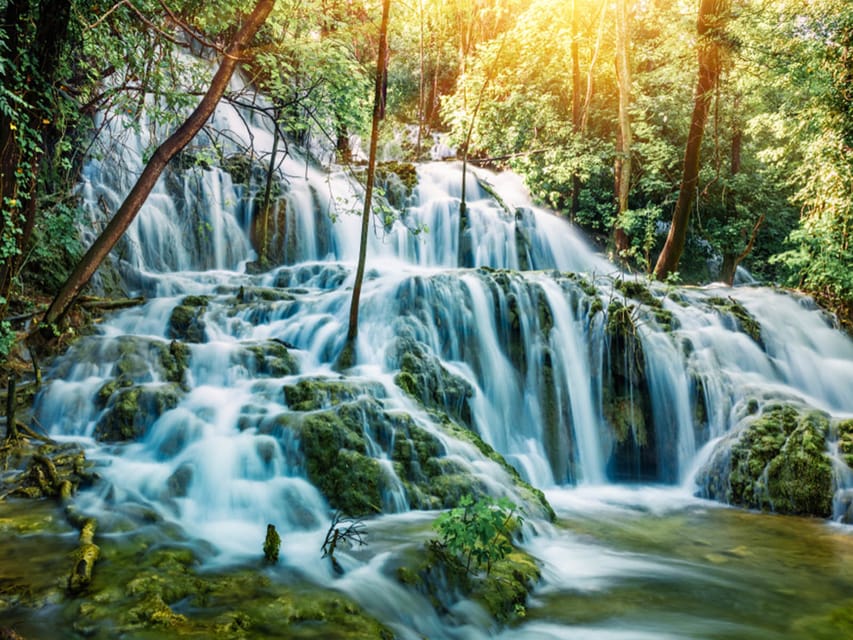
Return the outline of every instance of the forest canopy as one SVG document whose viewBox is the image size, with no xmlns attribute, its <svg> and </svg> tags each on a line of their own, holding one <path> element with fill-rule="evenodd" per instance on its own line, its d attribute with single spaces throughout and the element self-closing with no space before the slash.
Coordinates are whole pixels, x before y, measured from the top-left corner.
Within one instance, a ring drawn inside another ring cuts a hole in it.
<svg viewBox="0 0 853 640">
<path fill-rule="evenodd" d="M 845 0 L 417 0 L 391 2 L 383 132 L 385 158 L 428 160 L 435 137 L 442 135 L 468 163 L 519 172 L 536 199 L 593 234 L 610 256 L 632 270 L 653 273 L 676 210 L 685 205 L 685 239 L 676 267 L 657 274 L 685 282 L 734 281 L 741 265 L 757 280 L 805 289 L 849 320 L 853 306 L 850 229 L 853 212 L 853 16 Z M 3 0 L 0 9 L 0 353 L 9 349 L 13 335 L 8 319 L 33 305 L 33 292 L 49 295 L 59 287 L 83 249 L 75 225 L 82 221 L 77 186 L 85 157 L 98 153 L 91 141 L 110 113 L 130 114 L 128 126 L 139 126 L 140 110 L 161 124 L 178 126 L 182 108 L 196 104 L 212 72 L 205 60 L 216 60 L 254 4 L 248 1 L 148 0 Z M 262 113 L 276 122 L 284 143 L 334 151 L 337 162 L 358 161 L 357 137 L 369 133 L 381 4 L 378 0 L 279 0 L 242 59 L 245 78 L 269 97 L 272 107 Z M 690 177 L 691 139 L 696 171 Z"/>
</svg>

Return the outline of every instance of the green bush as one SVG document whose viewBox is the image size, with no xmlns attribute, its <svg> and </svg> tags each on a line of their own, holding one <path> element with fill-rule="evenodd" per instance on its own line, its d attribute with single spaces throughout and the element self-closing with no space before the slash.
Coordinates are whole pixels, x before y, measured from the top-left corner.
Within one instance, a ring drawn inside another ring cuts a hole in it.
<svg viewBox="0 0 853 640">
<path fill-rule="evenodd" d="M 485 568 L 488 575 L 494 563 L 503 559 L 512 551 L 511 536 L 520 526 L 523 520 L 521 516 L 516 514 L 517 506 L 504 497 L 496 501 L 488 496 L 474 501 L 471 495 L 466 495 L 459 500 L 459 506 L 444 513 L 437 518 L 433 527 L 441 537 L 439 543 L 449 554 L 459 558 L 467 573 L 473 573 Z"/>
</svg>

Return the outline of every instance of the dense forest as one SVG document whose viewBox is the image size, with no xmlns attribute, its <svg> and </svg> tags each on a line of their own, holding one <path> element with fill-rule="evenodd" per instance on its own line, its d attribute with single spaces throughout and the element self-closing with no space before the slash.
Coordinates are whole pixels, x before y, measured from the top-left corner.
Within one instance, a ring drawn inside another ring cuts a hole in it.
<svg viewBox="0 0 853 640">
<path fill-rule="evenodd" d="M 594 2 L 590 1 L 420 2 L 391 7 L 379 156 L 407 161 L 427 158 L 435 136 L 447 132 L 449 144 L 473 165 L 512 169 L 522 176 L 535 198 L 597 236 L 608 253 L 628 268 L 685 283 L 732 282 L 740 265 L 758 280 L 803 289 L 848 318 L 853 292 L 850 271 L 851 164 L 851 17 L 841 1 Z M 230 2 L 19 2 L 3 2 L 0 99 L 2 225 L 0 307 L 3 317 L 28 311 L 35 293 L 51 296 L 84 250 L 74 228 L 81 220 L 77 186 L 83 159 L 90 153 L 99 113 L 138 113 L 147 100 L 157 106 L 148 113 L 157 122 L 177 126 L 183 117 L 178 108 L 195 103 L 208 82 L 203 59 L 224 51 L 250 4 Z M 272 101 L 264 115 L 276 121 L 283 143 L 335 145 L 338 162 L 355 162 L 351 140 L 369 133 L 381 7 L 377 2 L 278 2 L 254 39 L 239 51 L 242 70 Z M 3 354 L 15 338 L 11 324 L 3 319 Z M 191 62 L 173 53 L 186 47 L 202 54 Z M 241 96 L 226 91 L 224 99 L 240 102 Z"/>
<path fill-rule="evenodd" d="M 0 0 L 0 568 L 0 639 L 225 638 L 464 640 L 836 638 L 853 636 L 853 249 L 853 10 L 840 0 Z"/>
</svg>

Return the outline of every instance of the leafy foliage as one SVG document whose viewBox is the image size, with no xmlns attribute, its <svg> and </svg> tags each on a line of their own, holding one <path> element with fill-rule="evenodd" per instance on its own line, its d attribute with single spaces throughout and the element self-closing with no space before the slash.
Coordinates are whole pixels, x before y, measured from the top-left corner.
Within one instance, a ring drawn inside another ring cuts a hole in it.
<svg viewBox="0 0 853 640">
<path fill-rule="evenodd" d="M 511 538 L 514 531 L 519 528 L 524 519 L 516 513 L 518 507 L 506 498 L 495 500 L 489 497 L 481 498 L 475 502 L 471 495 L 464 495 L 459 502 L 459 506 L 441 514 L 434 523 L 433 527 L 440 536 L 440 543 L 451 554 L 460 559 L 467 572 L 472 573 L 485 568 L 488 575 L 495 562 L 504 558 L 512 551 Z"/>
</svg>

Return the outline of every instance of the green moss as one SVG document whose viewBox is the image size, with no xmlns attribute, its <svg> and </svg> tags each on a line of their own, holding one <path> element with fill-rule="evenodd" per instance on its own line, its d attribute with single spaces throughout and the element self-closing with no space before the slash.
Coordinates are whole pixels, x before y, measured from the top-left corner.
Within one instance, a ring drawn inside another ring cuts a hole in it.
<svg viewBox="0 0 853 640">
<path fill-rule="evenodd" d="M 745 333 L 755 342 L 759 345 L 763 347 L 760 324 L 757 321 L 746 309 L 741 303 L 731 297 L 725 298 L 717 297 L 707 298 L 706 302 L 714 308 L 720 313 L 728 317 L 733 318 L 739 329 Z"/>
<path fill-rule="evenodd" d="M 237 361 L 242 363 L 251 371 L 259 375 L 267 375 L 273 377 L 281 377 L 298 373 L 298 364 L 296 359 L 289 351 L 286 345 L 277 340 L 267 340 L 261 343 L 244 345 L 244 350 L 236 354 Z"/>
<path fill-rule="evenodd" d="M 299 430 L 301 447 L 305 455 L 305 465 L 308 478 L 327 498 L 331 506 L 350 516 L 359 516 L 381 512 L 380 480 L 381 470 L 378 461 L 366 455 L 366 442 L 359 428 L 346 424 L 339 414 L 330 411 L 307 414 L 300 424 Z"/>
<path fill-rule="evenodd" d="M 186 296 L 173 310 L 170 316 L 167 333 L 169 338 L 180 340 L 190 343 L 201 343 L 205 341 L 205 322 L 203 318 L 208 304 L 208 298 L 203 296 Z"/>
<path fill-rule="evenodd" d="M 449 372 L 433 354 L 422 344 L 411 338 L 398 338 L 391 359 L 391 365 L 401 370 L 393 379 L 399 387 L 427 407 L 443 410 L 469 424 L 471 417 L 468 401 L 473 395 L 473 388 L 466 380 Z"/>
<path fill-rule="evenodd" d="M 847 466 L 853 468 L 853 420 L 845 420 L 838 423 L 836 427 L 838 439 L 838 445 L 839 451 L 842 455 Z"/>
<path fill-rule="evenodd" d="M 126 387 L 118 386 L 114 388 L 107 384 L 98 393 L 99 403 L 108 392 L 109 394 L 105 410 L 96 425 L 94 434 L 97 439 L 110 442 L 136 440 L 144 436 L 150 426 L 161 414 L 177 405 L 183 393 L 178 384 L 170 383 Z"/>
<path fill-rule="evenodd" d="M 342 378 L 308 378 L 300 380 L 297 384 L 284 386 L 284 393 L 287 404 L 293 411 L 310 411 L 324 409 L 365 396 L 377 398 L 382 398 L 385 394 L 384 389 L 380 383 L 365 383 L 355 382 Z"/>
<path fill-rule="evenodd" d="M 826 440 L 829 430 L 829 421 L 825 414 L 790 405 L 775 404 L 764 408 L 760 416 L 752 420 L 740 431 L 729 439 L 730 453 L 716 456 L 707 474 L 706 483 L 712 498 L 722 498 L 733 504 L 781 513 L 829 517 L 832 512 L 832 473 L 831 462 L 826 452 Z"/>
</svg>

